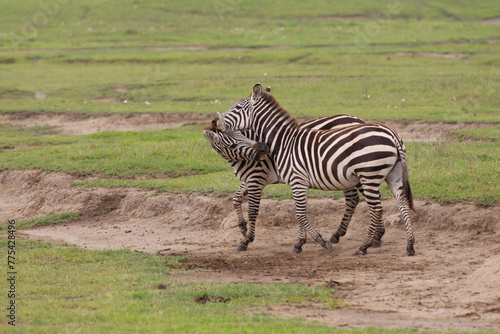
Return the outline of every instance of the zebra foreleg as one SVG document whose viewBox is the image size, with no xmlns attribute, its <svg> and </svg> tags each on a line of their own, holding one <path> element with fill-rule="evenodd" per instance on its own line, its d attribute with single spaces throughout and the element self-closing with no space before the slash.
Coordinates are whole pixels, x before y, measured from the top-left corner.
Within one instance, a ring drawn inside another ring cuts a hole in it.
<svg viewBox="0 0 500 334">
<path fill-rule="evenodd" d="M 381 246 L 382 242 L 381 238 L 385 233 L 385 226 L 383 225 L 383 221 L 381 220 L 374 234 L 374 235 L 371 247 L 377 248 Z"/>
<path fill-rule="evenodd" d="M 375 233 L 380 224 L 382 220 L 382 216 L 383 210 L 381 205 L 379 188 L 375 189 L 364 189 L 364 194 L 367 203 L 369 207 L 370 217 L 370 224 L 367 235 L 365 240 L 359 249 L 356 254 L 362 255 L 366 254 L 368 248 L 372 245 Z"/>
<path fill-rule="evenodd" d="M 352 189 L 346 190 L 344 192 L 346 204 L 346 210 L 343 217 L 341 222 L 336 232 L 333 233 L 330 239 L 330 243 L 338 243 L 341 237 L 345 235 L 353 214 L 359 202 L 359 198 L 356 187 Z"/>
<path fill-rule="evenodd" d="M 250 229 L 243 239 L 237 247 L 236 251 L 246 251 L 249 243 L 253 242 L 255 238 L 255 225 L 259 210 L 262 193 L 264 187 L 261 184 L 258 183 L 254 184 L 249 184 L 248 186 L 249 204 L 248 213 Z"/>
<path fill-rule="evenodd" d="M 304 229 L 311 234 L 312 238 L 328 251 L 332 251 L 331 242 L 326 241 L 322 238 L 321 234 L 316 231 L 308 222 L 306 213 L 307 209 L 307 192 L 308 188 L 301 185 L 297 186 L 292 186 L 292 192 L 296 207 L 296 213 L 297 219 L 301 227 L 301 234 Z M 305 243 L 305 238 L 299 237 L 299 241 L 294 248 L 292 252 L 297 252 L 294 250 L 301 250 L 301 246 Z"/>
<path fill-rule="evenodd" d="M 307 239 L 307 232 L 305 228 L 302 224 L 298 223 L 300 224 L 299 235 L 299 240 L 292 250 L 293 253 L 297 253 L 298 254 L 302 252 L 302 246 L 306 243 Z"/>
<path fill-rule="evenodd" d="M 248 193 L 248 189 L 245 183 L 242 183 L 235 194 L 235 195 L 232 202 L 233 203 L 233 207 L 236 211 L 238 220 L 238 226 L 240 230 L 244 237 L 246 237 L 247 231 L 247 222 L 244 217 L 242 210 L 242 203 L 244 199 L 244 198 Z"/>
</svg>

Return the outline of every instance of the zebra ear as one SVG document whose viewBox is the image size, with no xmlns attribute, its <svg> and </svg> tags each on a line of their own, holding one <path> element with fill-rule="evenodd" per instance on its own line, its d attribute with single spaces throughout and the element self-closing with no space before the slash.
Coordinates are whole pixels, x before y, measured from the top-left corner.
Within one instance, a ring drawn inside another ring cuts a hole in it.
<svg viewBox="0 0 500 334">
<path fill-rule="evenodd" d="M 226 131 L 226 128 L 224 116 L 221 113 L 217 112 L 219 122 L 218 124 L 218 128 L 222 131 Z"/>
<path fill-rule="evenodd" d="M 262 87 L 260 83 L 256 83 L 258 84 L 255 84 L 252 90 L 252 94 L 251 101 L 254 102 L 258 100 L 260 95 L 262 91 Z"/>
<path fill-rule="evenodd" d="M 214 132 L 210 130 L 205 130 L 203 131 L 206 139 L 212 143 L 218 144 L 220 141 L 220 139 L 218 135 Z"/>
<path fill-rule="evenodd" d="M 271 87 L 269 86 L 267 87 L 266 87 L 265 91 L 269 93 L 270 93 L 271 89 Z"/>
</svg>

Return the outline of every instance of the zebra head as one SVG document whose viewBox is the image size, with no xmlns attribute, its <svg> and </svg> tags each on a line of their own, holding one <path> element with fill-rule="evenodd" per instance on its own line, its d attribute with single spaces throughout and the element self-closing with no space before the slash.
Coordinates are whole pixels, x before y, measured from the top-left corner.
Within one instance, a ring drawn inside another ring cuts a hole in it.
<svg viewBox="0 0 500 334">
<path fill-rule="evenodd" d="M 238 102 L 222 114 L 225 116 L 226 126 L 228 129 L 243 130 L 249 129 L 252 127 L 253 111 L 255 107 L 258 103 L 261 98 L 261 94 L 263 93 L 261 83 L 255 84 L 249 97 L 243 99 Z M 271 90 L 269 86 L 263 91 L 269 94 Z"/>
<path fill-rule="evenodd" d="M 264 160 L 269 150 L 267 144 L 249 139 L 241 132 L 237 130 L 227 129 L 225 122 L 224 117 L 218 112 L 219 119 L 212 121 L 211 125 L 207 126 L 203 129 L 205 137 L 211 144 L 212 148 L 223 157 L 226 161 L 231 162 L 243 160 Z"/>
</svg>

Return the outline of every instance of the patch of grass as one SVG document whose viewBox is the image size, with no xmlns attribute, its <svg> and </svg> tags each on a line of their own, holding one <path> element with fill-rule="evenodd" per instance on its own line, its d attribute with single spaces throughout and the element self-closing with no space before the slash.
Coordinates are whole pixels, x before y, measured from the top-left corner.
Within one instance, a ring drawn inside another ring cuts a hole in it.
<svg viewBox="0 0 500 334">
<path fill-rule="evenodd" d="M 26 144 L 35 140 L 40 142 L 39 146 L 0 150 L 0 169 L 24 168 L 39 168 L 49 171 L 60 171 L 79 175 L 100 174 L 106 178 L 101 180 L 76 182 L 76 186 L 102 187 L 133 187 L 160 192 L 211 194 L 217 196 L 233 194 L 241 183 L 235 178 L 231 168 L 210 146 L 203 136 L 197 124 L 181 128 L 158 131 L 126 132 L 104 132 L 83 136 L 32 137 L 24 132 L 10 132 L 21 136 L 14 135 L 16 145 Z M 411 185 L 416 198 L 429 198 L 443 202 L 451 202 L 464 200 L 487 205 L 500 201 L 500 177 L 498 167 L 500 153 L 498 145 L 493 142 L 459 142 L 407 143 Z M 264 198 L 285 199 L 291 198 L 290 188 L 285 185 L 272 185 L 265 188 Z M 339 198 L 343 196 L 342 192 L 326 192 L 311 190 L 308 197 L 328 197 Z M 130 179 L 144 174 L 153 176 L 158 178 L 144 180 Z M 498 127 L 491 127 L 489 132 L 483 132 L 484 137 L 497 132 Z M 385 186 L 381 189 L 383 196 L 393 197 Z"/>
<path fill-rule="evenodd" d="M 7 138 L 6 142 L 20 147 L 13 149 L 5 149 L 0 151 L 0 169 L 15 168 L 25 169 L 38 168 L 50 171 L 59 171 L 74 174 L 86 175 L 91 174 L 100 174 L 106 177 L 116 176 L 123 177 L 131 177 L 144 174 L 155 175 L 161 174 L 173 177 L 184 175 L 216 172 L 230 168 L 212 149 L 209 144 L 204 138 L 199 125 L 191 125 L 183 128 L 154 131 L 130 132 L 100 132 L 89 135 L 75 136 L 35 137 L 19 132 L 2 132 L 4 128 L 0 128 L 0 136 Z M 38 146 L 30 147 L 35 141 Z"/>
<path fill-rule="evenodd" d="M 59 132 L 54 127 L 48 126 L 37 126 L 25 128 L 8 124 L 0 124 L 0 152 L 4 149 L 12 149 L 21 146 L 36 146 L 45 144 L 48 145 L 55 145 L 69 142 L 69 137 L 65 136 L 49 137 L 44 137 L 47 135 L 54 135 Z"/>
<path fill-rule="evenodd" d="M 266 312 L 266 306 L 294 303 L 302 304 L 316 302 L 332 308 L 342 305 L 334 296 L 335 290 L 321 286 L 311 287 L 304 285 L 280 284 L 236 284 L 205 282 L 189 283 L 170 278 L 170 274 L 184 274 L 182 267 L 187 258 L 176 256 L 158 256 L 126 250 L 84 250 L 70 246 L 54 246 L 50 244 L 23 240 L 17 240 L 16 268 L 22 275 L 16 276 L 19 289 L 16 294 L 17 326 L 8 330 L 18 333 L 61 333 L 77 331 L 84 333 L 107 333 L 111 332 L 128 333 L 182 332 L 215 333 L 256 332 L 260 333 L 308 331 L 314 333 L 332 332 L 327 326 L 295 320 L 283 320 Z M 214 302 L 218 297 L 221 302 L 196 303 L 195 299 L 205 294 Z M 0 247 L 7 249 L 6 238 L 1 238 Z M 6 291 L 7 281 L 2 279 L 1 288 Z M 0 327 L 6 329 L 7 325 L 4 321 Z"/>
<path fill-rule="evenodd" d="M 334 6 L 327 0 L 316 1 L 312 4 L 296 1 L 291 4 L 283 0 L 271 2 L 261 0 L 250 3 L 241 1 L 219 2 L 194 1 L 187 3 L 180 1 L 161 3 L 149 0 L 138 4 L 131 0 L 124 1 L 112 0 L 102 1 L 90 0 L 84 3 L 69 1 L 54 6 L 43 21 L 35 17 L 37 12 L 46 13 L 37 0 L 25 0 L 25 6 L 13 5 L 0 7 L 6 14 L 2 22 L 2 49 L 42 49 L 46 48 L 67 49 L 110 47 L 139 47 L 165 45 L 250 46 L 275 45 L 327 45 L 333 42 L 354 44 L 356 29 L 369 32 L 370 43 L 386 43 L 400 41 L 417 43 L 424 40 L 465 40 L 484 35 L 486 31 L 489 36 L 496 37 L 495 24 L 483 24 L 483 19 L 500 16 L 497 4 L 494 0 L 484 1 L 480 5 L 470 2 L 457 3 L 451 0 L 445 0 L 436 5 L 413 2 L 347 1 L 342 1 Z M 379 27 L 365 27 L 371 21 L 379 21 Z M 27 26 L 30 28 L 29 33 L 23 33 Z M 28 14 L 25 10 L 26 6 L 31 9 Z M 407 31 L 405 25 L 411 25 Z"/>
<path fill-rule="evenodd" d="M 195 192 L 201 195 L 221 195 L 233 192 L 239 187 L 241 183 L 234 175 L 231 171 L 225 171 L 223 172 L 211 173 L 187 176 L 182 176 L 175 178 L 165 178 L 142 180 L 118 179 L 105 179 L 89 181 L 80 181 L 71 183 L 74 186 L 87 188 L 100 187 L 110 188 L 121 187 L 132 187 L 145 190 L 152 190 L 158 192 L 183 193 L 190 192 Z M 231 170 L 228 164 L 226 169 Z"/>
<path fill-rule="evenodd" d="M 475 129 L 463 130 L 454 130 L 450 131 L 450 134 L 462 140 L 482 140 L 493 141 L 497 142 L 500 141 L 500 126 L 490 126 L 492 127 L 487 127 Z"/>
<path fill-rule="evenodd" d="M 500 200 L 500 172 L 497 167 L 500 162 L 500 149 L 495 142 L 445 142 L 415 143 L 406 143 L 409 167 L 410 181 L 414 197 L 418 199 L 431 199 L 441 202 L 472 201 L 479 205 L 493 205 Z M 134 187 L 161 192 L 189 192 L 194 191 L 200 194 L 232 195 L 240 185 L 240 181 L 235 178 L 228 164 L 226 172 L 204 174 L 171 179 L 139 180 L 108 180 L 86 181 L 73 183 L 78 186 Z M 292 199 L 291 192 L 289 185 L 270 185 L 265 188 L 263 197 L 277 199 Z M 343 192 L 327 192 L 310 189 L 308 197 L 326 197 L 339 198 L 343 197 Z M 381 189 L 382 196 L 392 198 L 392 194 L 384 184 Z"/>
<path fill-rule="evenodd" d="M 176 178 L 165 178 L 142 180 L 114 179 L 106 179 L 87 181 L 81 181 L 73 182 L 72 185 L 78 187 L 87 188 L 102 187 L 106 188 L 131 187 L 146 190 L 151 190 L 159 193 L 163 192 L 174 193 L 187 193 L 194 192 L 200 195 L 229 196 L 233 196 L 241 183 L 234 175 L 232 171 L 221 172 L 187 176 L 183 176 Z M 291 188 L 287 185 L 279 184 L 265 186 L 262 198 L 270 198 L 279 200 L 288 199 L 292 199 Z M 328 192 L 311 189 L 307 196 L 311 198 L 326 197 L 339 198 L 343 196 L 343 192 Z"/>
<path fill-rule="evenodd" d="M 48 111 L 81 113 L 85 114 L 155 112 L 180 112 L 213 113 L 227 109 L 240 99 L 245 97 L 255 82 L 259 81 L 273 88 L 273 94 L 296 117 L 314 117 L 346 113 L 373 120 L 421 120 L 429 122 L 498 122 L 500 82 L 498 66 L 481 64 L 492 57 L 484 54 L 470 56 L 467 65 L 462 60 L 420 56 L 397 56 L 385 53 L 342 55 L 322 49 L 309 50 L 259 50 L 231 51 L 211 50 L 200 53 L 173 51 L 152 56 L 147 51 L 139 50 L 132 55 L 110 58 L 108 62 L 64 64 L 49 60 L 39 64 L 30 62 L 11 64 L 4 76 L 11 86 L 19 90 L 32 92 L 26 97 L 21 99 L 7 92 L 0 101 L 0 111 L 13 112 L 21 110 L 33 112 Z M 37 100 L 33 93 L 40 89 L 48 96 L 42 100 Z M 121 92 L 113 90 L 114 85 L 130 87 L 129 91 Z M 143 62 L 121 63 L 132 57 L 141 57 Z M 310 55 L 294 63 L 289 63 L 289 59 L 305 55 Z M 103 97 L 117 102 L 99 102 Z M 98 57 L 94 53 L 85 57 Z"/>
<path fill-rule="evenodd" d="M 430 198 L 440 202 L 454 202 L 464 200 L 472 201 L 480 205 L 493 205 L 500 200 L 500 171 L 498 167 L 500 163 L 500 150 L 498 144 L 494 142 L 444 142 L 416 143 L 406 143 L 409 165 L 410 180 L 413 192 L 416 198 Z"/>
<path fill-rule="evenodd" d="M 79 215 L 74 213 L 68 212 L 57 214 L 27 219 L 16 222 L 16 227 L 19 229 L 25 229 L 43 226 L 51 226 L 77 220 L 79 219 Z M 1 228 L 4 228 L 3 224 Z"/>
</svg>

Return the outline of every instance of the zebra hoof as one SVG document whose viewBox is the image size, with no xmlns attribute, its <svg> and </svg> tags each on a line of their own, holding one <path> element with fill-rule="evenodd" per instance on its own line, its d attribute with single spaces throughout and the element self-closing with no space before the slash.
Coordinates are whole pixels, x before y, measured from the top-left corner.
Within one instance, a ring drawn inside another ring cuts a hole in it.
<svg viewBox="0 0 500 334">
<path fill-rule="evenodd" d="M 406 255 L 409 256 L 414 256 L 415 254 L 415 252 L 413 248 L 409 249 L 406 250 Z"/>
<path fill-rule="evenodd" d="M 237 246 L 236 251 L 239 252 L 246 251 L 248 247 L 244 245 L 241 245 L 241 244 Z"/>
<path fill-rule="evenodd" d="M 339 239 L 337 237 L 337 239 L 332 236 L 329 240 L 332 244 L 334 244 L 339 243 Z"/>
<path fill-rule="evenodd" d="M 362 249 L 358 249 L 355 254 L 356 255 L 366 255 L 367 252 L 365 251 L 360 250 Z"/>
<path fill-rule="evenodd" d="M 371 247 L 378 248 L 381 246 L 382 241 L 380 240 L 373 240 L 372 243 Z"/>
<path fill-rule="evenodd" d="M 327 251 L 331 252 L 333 251 L 332 244 L 330 241 L 326 241 L 323 246 Z"/>
<path fill-rule="evenodd" d="M 292 253 L 299 254 L 303 251 L 301 250 L 303 249 L 294 247 L 292 250 Z"/>
</svg>

